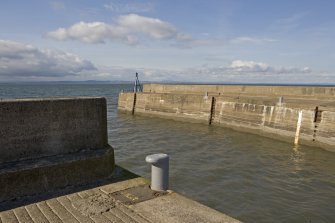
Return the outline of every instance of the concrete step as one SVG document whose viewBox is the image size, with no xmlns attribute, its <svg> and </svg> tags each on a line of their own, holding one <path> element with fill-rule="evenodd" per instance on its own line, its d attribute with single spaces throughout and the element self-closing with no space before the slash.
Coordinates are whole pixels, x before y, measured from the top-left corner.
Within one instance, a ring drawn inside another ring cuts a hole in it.
<svg viewBox="0 0 335 223">
<path fill-rule="evenodd" d="M 108 146 L 107 148 L 96 150 L 85 150 L 73 153 L 44 157 L 36 159 L 18 161 L 3 163 L 0 164 L 0 204 L 7 201 L 17 199 L 24 196 L 33 196 L 37 194 L 41 194 L 71 186 L 85 184 L 109 177 L 112 175 L 114 167 L 114 152 L 112 147 Z"/>
</svg>

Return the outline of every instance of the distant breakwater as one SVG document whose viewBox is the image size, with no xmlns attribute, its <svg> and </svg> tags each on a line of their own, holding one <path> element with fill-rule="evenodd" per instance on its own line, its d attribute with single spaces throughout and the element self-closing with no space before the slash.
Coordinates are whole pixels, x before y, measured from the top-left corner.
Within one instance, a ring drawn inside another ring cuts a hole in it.
<svg viewBox="0 0 335 223">
<path fill-rule="evenodd" d="M 133 113 L 131 114 L 151 115 L 183 121 L 196 122 L 200 122 L 212 125 L 219 125 L 235 129 L 235 130 L 249 132 L 273 138 L 290 142 L 297 145 L 302 144 L 320 147 L 330 151 L 335 151 L 335 88 L 331 87 L 305 87 L 283 86 L 269 86 L 217 85 L 180 85 L 146 84 L 144 87 L 144 92 L 130 93 L 119 93 L 118 110 Z"/>
</svg>

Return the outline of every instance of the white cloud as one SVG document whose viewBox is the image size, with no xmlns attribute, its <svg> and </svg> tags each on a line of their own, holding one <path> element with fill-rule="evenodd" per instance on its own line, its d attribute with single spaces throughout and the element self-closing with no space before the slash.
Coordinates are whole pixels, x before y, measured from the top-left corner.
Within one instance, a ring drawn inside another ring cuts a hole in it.
<svg viewBox="0 0 335 223">
<path fill-rule="evenodd" d="M 76 55 L 70 53 L 59 51 L 55 51 L 48 49 L 41 50 L 30 45 L 7 40 L 0 40 L 0 77 L 33 77 L 61 77 L 71 75 L 71 76 L 80 74 L 82 72 L 96 70 L 96 68 L 90 61 L 82 59 Z"/>
<path fill-rule="evenodd" d="M 271 70 L 271 67 L 267 64 L 259 62 L 250 61 L 234 60 L 229 67 L 230 68 L 234 71 L 241 72 L 265 72 Z"/>
<path fill-rule="evenodd" d="M 139 72 L 141 80 L 148 81 L 195 82 L 204 83 L 208 82 L 217 83 L 294 83 L 318 83 L 323 82 L 307 67 L 302 68 L 290 67 L 277 67 L 266 64 L 267 63 L 239 60 L 233 60 L 230 64 L 221 66 L 215 66 L 211 67 L 207 66 L 187 68 L 178 70 L 161 69 L 141 68 L 109 67 L 100 68 L 98 72 L 95 73 L 93 79 L 106 80 L 133 80 L 135 72 Z M 332 79 L 335 83 L 335 77 L 328 73 L 324 74 L 324 78 Z"/>
<path fill-rule="evenodd" d="M 80 22 L 75 24 L 68 28 L 60 28 L 54 31 L 47 33 L 48 37 L 58 40 L 78 40 L 87 43 L 103 43 L 108 40 L 111 41 L 119 41 L 131 45 L 137 44 L 142 35 L 155 40 L 162 40 L 185 41 L 185 37 L 186 35 L 180 32 L 172 25 L 159 19 L 146 17 L 135 14 L 130 14 L 128 15 L 120 16 L 114 23 L 110 24 L 102 22 L 90 22 L 92 23 Z"/>
<path fill-rule="evenodd" d="M 179 48 L 192 48 L 196 46 L 219 46 L 233 44 L 262 44 L 277 41 L 274 39 L 266 38 L 244 37 L 239 37 L 228 39 L 221 37 L 212 37 L 208 34 L 200 38 L 196 38 L 189 34 L 179 31 L 174 25 L 156 18 L 147 17 L 134 14 L 128 14 L 117 17 L 113 23 L 97 22 L 78 22 L 67 28 L 62 27 L 47 33 L 47 37 L 60 41 L 71 40 L 77 40 L 86 43 L 91 43 L 95 44 L 100 43 L 104 43 L 107 41 L 113 42 L 117 41 L 129 45 L 136 45 L 145 40 L 161 40 L 170 41 L 170 45 Z"/>
<path fill-rule="evenodd" d="M 125 16 L 121 16 L 118 20 L 118 26 L 123 27 L 128 30 L 134 32 L 146 34 L 155 39 L 169 39 L 173 38 L 177 39 L 179 35 L 176 28 L 170 24 L 157 19 L 145 17 L 134 14 L 130 14 Z"/>
<path fill-rule="evenodd" d="M 96 67 L 89 61 L 82 59 L 76 55 L 65 52 L 46 49 L 42 50 L 30 45 L 6 40 L 0 40 L 0 80 L 22 80 L 26 81 L 47 80 L 118 80 L 129 81 L 133 80 L 136 72 L 140 73 L 141 80 L 146 81 L 168 81 L 191 82 L 198 82 L 229 83 L 229 82 L 240 83 L 319 83 L 326 79 L 326 83 L 335 83 L 335 76 L 330 73 L 325 72 L 316 75 L 309 67 L 277 67 L 261 62 L 242 60 L 235 60 L 226 65 L 209 67 L 207 66 L 188 68 L 178 70 L 147 68 L 136 67 L 102 66 Z"/>
</svg>

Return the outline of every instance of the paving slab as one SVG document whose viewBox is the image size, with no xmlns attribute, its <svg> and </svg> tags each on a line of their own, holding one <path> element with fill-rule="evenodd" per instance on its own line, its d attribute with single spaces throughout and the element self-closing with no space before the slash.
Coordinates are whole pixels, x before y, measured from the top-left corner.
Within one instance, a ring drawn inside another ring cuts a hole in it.
<svg viewBox="0 0 335 223">
<path fill-rule="evenodd" d="M 63 222 L 79 222 L 96 223 L 109 222 L 132 223 L 160 223 L 183 222 L 218 222 L 222 223 L 227 222 L 239 222 L 239 221 L 190 199 L 171 191 L 164 193 L 155 192 L 150 189 L 147 180 L 140 177 L 113 183 L 56 197 L 8 210 L 0 212 L 0 223 L 29 222 L 33 222 L 37 223 L 44 222 L 56 223 Z"/>
</svg>

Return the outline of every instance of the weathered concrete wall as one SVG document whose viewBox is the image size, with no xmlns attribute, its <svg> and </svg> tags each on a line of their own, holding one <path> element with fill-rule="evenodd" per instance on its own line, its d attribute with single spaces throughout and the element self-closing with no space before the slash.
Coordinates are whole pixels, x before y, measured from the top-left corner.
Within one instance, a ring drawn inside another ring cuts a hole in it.
<svg viewBox="0 0 335 223">
<path fill-rule="evenodd" d="M 121 110 L 128 111 L 132 111 L 132 110 L 134 106 L 134 94 L 125 94 L 121 93 L 119 94 L 118 103 L 118 109 Z"/>
<path fill-rule="evenodd" d="M 106 147 L 105 149 L 97 150 L 87 150 L 71 154 L 51 156 L 32 160 L 25 160 L 7 165 L 0 165 L 0 207 L 2 202 L 28 195 L 30 196 L 47 194 L 60 189 L 63 189 L 69 186 L 88 184 L 111 176 L 114 168 L 114 155 L 112 147 Z"/>
<path fill-rule="evenodd" d="M 211 105 L 211 97 L 205 100 L 197 95 L 189 95 L 167 94 L 136 93 L 136 102 L 134 103 L 130 102 L 130 99 L 134 99 L 134 93 L 120 93 L 119 98 L 119 110 L 131 112 L 134 108 L 131 106 L 124 106 L 127 104 L 131 105 L 135 104 L 134 112 L 137 114 L 152 115 L 157 115 L 163 117 L 168 117 L 173 119 L 186 120 L 196 122 L 203 122 L 207 123 L 209 118 L 209 112 Z"/>
<path fill-rule="evenodd" d="M 70 153 L 86 149 L 100 149 L 107 146 L 107 129 L 106 100 L 103 98 L 78 98 L 74 99 L 54 99 L 50 100 L 46 99 L 3 101 L 0 102 L 0 163 L 14 161 L 24 159 L 29 159 L 46 156 Z"/>
<path fill-rule="evenodd" d="M 107 111 L 105 98 L 53 98 L 51 99 L 32 99 L 5 101 L 0 101 L 0 186 L 0 203 L 23 196 L 32 196 L 46 193 L 72 186 L 86 184 L 111 176 L 114 168 L 114 155 L 113 148 L 108 145 L 107 136 Z"/>
<path fill-rule="evenodd" d="M 144 84 L 143 92 L 162 93 L 197 94 L 205 95 L 203 94 L 207 91 L 210 95 L 237 94 L 261 95 L 264 96 L 268 95 L 287 96 L 303 97 L 305 96 L 319 98 L 331 98 L 335 97 L 335 87 L 320 87 L 298 86 L 263 86 L 241 85 L 186 85 L 164 84 Z"/>
<path fill-rule="evenodd" d="M 314 116 L 315 112 L 313 110 L 292 108 L 285 106 L 279 106 L 274 103 L 272 105 L 256 104 L 228 101 L 223 98 L 218 97 L 216 101 L 216 108 L 214 114 L 214 119 L 213 123 L 217 125 L 221 125 L 234 128 L 234 129 L 246 131 L 266 136 L 271 136 L 275 138 L 281 138 L 292 143 L 294 142 L 298 121 L 299 111 L 302 111 L 302 116 L 301 127 L 299 136 L 299 140 L 306 144 L 315 145 L 318 143 L 313 139 L 314 129 Z M 335 141 L 331 144 L 335 145 Z"/>
<path fill-rule="evenodd" d="M 331 110 L 327 110 L 319 111 L 317 120 L 315 120 L 315 112 L 316 104 L 310 103 L 300 102 L 296 100 L 291 103 L 278 105 L 277 97 L 256 98 L 256 99 L 251 98 L 219 96 L 212 96 L 206 97 L 203 95 L 190 94 L 164 93 L 136 93 L 136 100 L 134 110 L 135 114 L 155 115 L 167 118 L 208 123 L 225 126 L 239 130 L 254 133 L 287 141 L 294 143 L 297 131 L 299 112 L 302 112 L 301 126 L 298 135 L 299 143 L 322 147 L 328 150 L 335 151 L 335 112 Z M 121 93 L 118 102 L 122 104 L 125 98 L 134 98 L 134 93 Z M 120 110 L 125 110 L 124 107 Z"/>
</svg>

